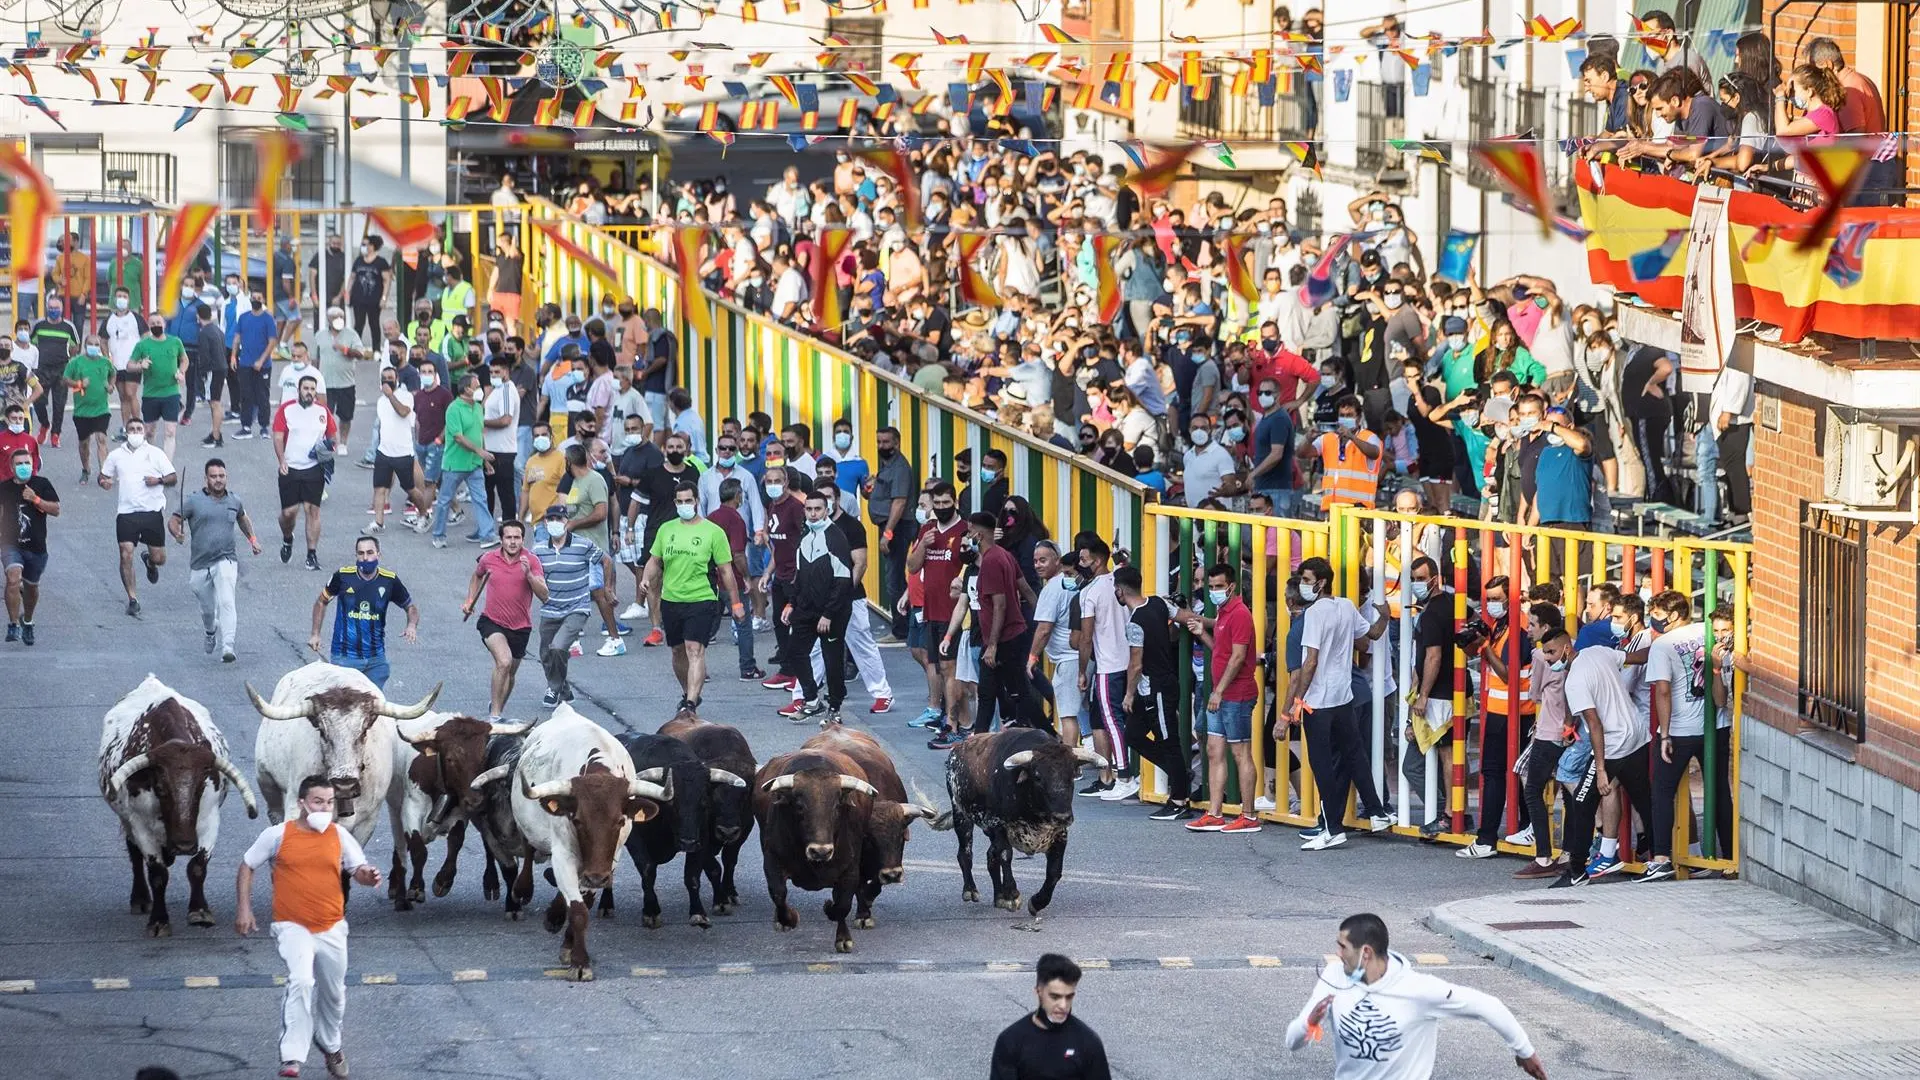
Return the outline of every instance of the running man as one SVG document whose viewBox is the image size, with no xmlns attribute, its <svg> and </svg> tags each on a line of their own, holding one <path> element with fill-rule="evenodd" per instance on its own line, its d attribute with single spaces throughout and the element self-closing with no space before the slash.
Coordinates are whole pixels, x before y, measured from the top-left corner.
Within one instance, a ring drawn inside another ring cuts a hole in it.
<svg viewBox="0 0 1920 1080">
<path fill-rule="evenodd" d="M 1494 996 L 1413 970 L 1406 957 L 1389 951 L 1387 927 L 1377 914 L 1355 914 L 1341 923 L 1337 937 L 1337 958 L 1327 963 L 1302 1009 L 1286 1031 L 1286 1046 L 1292 1051 L 1321 1038 L 1323 1021 L 1333 1019 L 1334 1080 L 1358 1080 L 1363 1077 L 1390 1077 L 1394 1080 L 1432 1080 L 1439 1020 L 1450 1016 L 1480 1019 L 1505 1040 L 1521 1071 L 1539 1080 L 1548 1076 L 1531 1042 L 1512 1012 Z"/>
<path fill-rule="evenodd" d="M 210 458 L 205 465 L 203 490 L 183 496 L 181 509 L 170 517 L 169 529 L 176 543 L 184 543 L 191 532 L 189 582 L 202 610 L 206 652 L 211 655 L 218 647 L 223 663 L 235 662 L 237 557 L 234 536 L 236 528 L 245 537 L 254 556 L 263 550 L 241 500 L 227 488 L 227 468 L 220 458 Z"/>
<path fill-rule="evenodd" d="M 304 509 L 306 549 L 305 569 L 320 571 L 316 553 L 321 534 L 321 507 L 325 494 L 326 481 L 320 458 L 324 454 L 330 458 L 337 433 L 337 422 L 320 399 L 318 379 L 309 375 L 298 382 L 297 399 L 282 403 L 274 413 L 271 425 L 273 451 L 278 461 L 280 505 L 281 562 L 289 563 L 293 552 L 293 527 L 296 519 Z"/>
<path fill-rule="evenodd" d="M 534 553 L 541 562 L 549 593 L 540 611 L 539 648 L 548 687 L 542 703 L 549 708 L 574 697 L 568 682 L 569 648 L 583 631 L 588 616 L 595 606 L 594 580 L 604 554 L 585 533 L 576 534 L 569 521 L 567 503 L 556 502 L 545 510 L 543 527 L 536 531 Z"/>
<path fill-rule="evenodd" d="M 401 636 L 409 644 L 416 642 L 420 609 L 396 574 L 380 565 L 380 543 L 375 537 L 362 536 L 355 542 L 355 565 L 337 570 L 320 593 L 313 607 L 309 646 L 316 654 L 320 651 L 322 623 L 327 605 L 337 597 L 341 605 L 336 613 L 330 659 L 333 664 L 359 670 L 383 690 L 390 673 L 385 644 L 386 624 L 389 608 L 396 603 L 405 609 L 408 619 Z"/>
<path fill-rule="evenodd" d="M 675 517 L 655 529 L 645 572 L 648 594 L 657 598 L 659 619 L 667 645 L 672 649 L 674 673 L 684 687 L 678 711 L 697 710 L 706 676 L 706 648 L 716 634 L 720 613 L 711 574 L 716 570 L 728 600 L 728 609 L 736 622 L 744 618 L 745 610 L 733 571 L 733 549 L 723 528 L 699 515 L 699 487 L 690 478 L 681 482 L 672 495 Z"/>
<path fill-rule="evenodd" d="M 83 351 L 60 363 L 59 368 L 49 368 L 51 381 L 72 390 L 74 397 L 74 424 L 82 470 L 79 481 L 84 484 L 90 479 L 90 466 L 97 461 L 103 465 L 108 455 L 108 430 L 110 423 L 110 400 L 114 374 L 112 363 L 105 357 L 103 343 L 97 335 L 89 335 Z"/>
<path fill-rule="evenodd" d="M 398 369 L 389 368 L 381 372 L 381 396 L 376 402 L 376 417 L 372 489 L 374 520 L 369 527 L 372 532 L 383 532 L 392 486 L 397 480 L 410 501 L 411 524 L 416 532 L 424 534 L 430 528 L 432 504 L 423 488 L 418 485 L 416 470 L 416 422 L 413 409 L 414 395 L 402 384 Z"/>
<path fill-rule="evenodd" d="M 524 658 L 531 633 L 531 602 L 536 596 L 543 604 L 550 598 L 541 561 L 524 548 L 525 526 L 515 519 L 500 524 L 500 547 L 483 553 L 477 561 L 463 609 L 463 619 L 471 617 L 484 590 L 486 603 L 476 627 L 492 660 L 490 722 L 500 721 L 514 687 L 518 667 Z"/>
<path fill-rule="evenodd" d="M 142 610 L 136 594 L 133 567 L 135 546 L 145 546 L 140 556 L 149 583 L 158 583 L 159 567 L 166 562 L 164 512 L 166 504 L 165 488 L 178 482 L 175 467 L 159 449 L 146 441 L 146 427 L 138 417 L 128 418 L 126 442 L 112 451 L 101 465 L 97 484 L 104 490 L 118 489 L 116 528 L 121 579 L 127 595 L 126 615 L 137 618 Z"/>
<path fill-rule="evenodd" d="M 49 373 L 66 371 L 69 359 L 78 354 L 81 334 L 72 321 L 63 318 L 63 306 L 59 299 L 51 296 L 46 300 L 44 317 L 32 325 L 25 342 L 38 351 L 40 368 Z M 53 447 L 60 448 L 66 396 L 55 380 L 49 383 L 48 392 L 37 405 L 36 414 L 42 422 L 42 430 Z M 113 378 L 95 383 L 94 389 L 103 402 L 111 394 Z M 104 341 L 97 335 L 88 335 L 87 342 L 100 347 L 97 356 L 105 360 Z M 82 461 L 85 468 L 87 439 L 82 438 Z M 102 444 L 97 460 L 104 460 L 104 427 Z M 104 407 L 97 415 L 105 418 L 108 409 Z M 113 373 L 114 365 L 107 360 L 107 370 Z M 80 414 L 76 405 L 76 430 Z"/>
<path fill-rule="evenodd" d="M 995 1041 L 989 1080 L 1110 1080 L 1111 1072 L 1100 1037 L 1085 1023 L 1071 1014 L 1083 970 L 1066 956 L 1048 953 L 1040 957 L 1036 966 L 1036 1009 L 1004 1030 Z"/>
<path fill-rule="evenodd" d="M 279 1077 L 296 1077 L 312 1045 L 319 1044 L 330 1077 L 345 1078 L 350 1074 L 342 1048 L 348 927 L 345 920 L 343 876 L 367 887 L 377 887 L 382 877 L 354 838 L 333 823 L 334 790 L 326 777 L 313 776 L 302 779 L 297 795 L 301 816 L 265 830 L 244 856 L 235 880 L 239 902 L 234 929 L 246 938 L 258 927 L 250 905 L 254 872 L 270 863 L 273 868 L 273 903 L 270 930 L 288 967 L 282 1010 Z"/>
<path fill-rule="evenodd" d="M 147 335 L 133 345 L 126 370 L 140 379 L 140 417 L 158 437 L 157 443 L 170 459 L 175 450 L 176 432 L 186 391 L 187 357 L 183 342 L 168 334 L 166 320 L 156 312 L 147 319 Z"/>
<path fill-rule="evenodd" d="M 34 615 L 38 602 L 39 584 L 47 563 L 47 518 L 59 516 L 61 508 L 55 488 L 44 476 L 35 475 L 32 448 L 16 448 L 10 453 L 10 475 L 0 492 L 0 514 L 13 514 L 13 522 L 0 521 L 0 568 L 4 568 L 7 617 L 6 642 L 18 641 L 27 646 L 35 645 Z"/>
</svg>

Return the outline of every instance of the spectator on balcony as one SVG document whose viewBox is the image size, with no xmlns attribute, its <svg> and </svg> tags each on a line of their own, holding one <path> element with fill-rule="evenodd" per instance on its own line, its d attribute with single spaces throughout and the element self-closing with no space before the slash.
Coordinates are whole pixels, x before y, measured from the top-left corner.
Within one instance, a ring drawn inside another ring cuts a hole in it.
<svg viewBox="0 0 1920 1080">
<path fill-rule="evenodd" d="M 1662 75 L 1674 70 L 1689 70 L 1702 85 L 1712 77 L 1705 57 L 1693 48 L 1690 39 L 1679 34 L 1673 17 L 1665 11 L 1656 9 L 1647 13 L 1641 20 L 1645 34 L 1663 39 L 1670 46 L 1665 55 L 1655 58 L 1655 72 Z"/>
<path fill-rule="evenodd" d="M 1397 15 L 1388 14 L 1380 22 L 1361 29 L 1360 36 L 1376 49 L 1376 58 L 1379 62 L 1380 82 L 1383 92 L 1384 116 L 1388 118 L 1403 118 L 1407 75 L 1406 64 L 1388 62 L 1387 52 L 1407 48 L 1404 32 Z"/>
<path fill-rule="evenodd" d="M 1698 148 L 1683 147 L 1675 150 L 1670 159 L 1677 162 L 1693 162 L 1697 176 L 1704 180 L 1711 168 L 1723 168 L 1744 174 L 1763 159 L 1771 143 L 1773 116 L 1766 104 L 1767 91 L 1746 72 L 1737 70 L 1722 77 L 1717 84 L 1717 96 L 1735 126 L 1736 138 L 1717 152 L 1708 153 Z"/>
<path fill-rule="evenodd" d="M 1838 80 L 1844 90 L 1845 102 L 1838 110 L 1842 131 L 1877 134 L 1886 131 L 1885 108 L 1879 89 L 1872 80 L 1858 69 L 1849 66 L 1839 45 L 1832 38 L 1816 38 L 1809 44 L 1807 54 L 1810 65 L 1828 71 Z"/>
<path fill-rule="evenodd" d="M 1490 336 L 1490 347 L 1480 353 L 1477 362 L 1480 382 L 1497 382 L 1498 374 L 1507 372 L 1518 385 L 1537 386 L 1545 379 L 1545 370 L 1534 358 L 1530 350 L 1520 342 L 1518 332 L 1513 322 L 1503 319 L 1494 323 Z"/>
<path fill-rule="evenodd" d="M 1772 43 L 1764 32 L 1750 31 L 1739 36 L 1735 44 L 1735 58 L 1734 71 L 1746 74 L 1764 88 L 1778 85 L 1781 73 Z"/>
<path fill-rule="evenodd" d="M 1652 81 L 1657 77 L 1651 69 L 1638 69 L 1628 76 L 1629 99 L 1628 132 L 1633 139 L 1645 139 L 1653 137 L 1656 118 L 1651 107 L 1648 96 Z"/>
<path fill-rule="evenodd" d="M 1665 161 L 1682 144 L 1697 147 L 1710 154 L 1727 145 L 1733 130 L 1726 114 L 1705 90 L 1704 83 L 1688 68 L 1677 68 L 1664 72 L 1648 89 L 1648 100 L 1655 116 L 1667 126 L 1670 134 L 1682 137 L 1681 144 L 1668 144 L 1658 126 L 1653 140 L 1637 140 L 1619 152 L 1622 162 L 1647 157 Z"/>
<path fill-rule="evenodd" d="M 1606 116 L 1602 126 L 1602 135 L 1609 138 L 1629 138 L 1629 116 L 1632 94 L 1631 84 L 1618 78 L 1614 57 L 1590 54 L 1579 69 L 1581 90 L 1591 102 L 1606 102 Z"/>
<path fill-rule="evenodd" d="M 1803 64 L 1794 68 L 1784 88 L 1787 92 L 1775 98 L 1775 134 L 1783 138 L 1815 138 L 1821 140 L 1851 130 L 1842 123 L 1842 113 L 1847 101 L 1846 92 L 1838 77 L 1827 69 L 1810 64 Z"/>
<path fill-rule="evenodd" d="M 1302 112 L 1301 125 L 1305 139 L 1312 139 L 1316 136 L 1319 118 L 1319 98 L 1324 76 L 1321 71 L 1307 71 L 1295 82 L 1296 92 L 1300 95 Z M 1300 50 L 1320 61 L 1324 56 L 1324 21 L 1320 8 L 1310 8 L 1301 16 L 1301 31 L 1308 39 Z"/>
</svg>

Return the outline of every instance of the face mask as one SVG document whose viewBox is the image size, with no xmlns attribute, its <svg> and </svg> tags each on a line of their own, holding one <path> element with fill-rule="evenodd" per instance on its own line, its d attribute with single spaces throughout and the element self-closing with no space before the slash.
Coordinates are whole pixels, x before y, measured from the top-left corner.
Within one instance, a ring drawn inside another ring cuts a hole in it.
<svg viewBox="0 0 1920 1080">
<path fill-rule="evenodd" d="M 1513 433 L 1521 435 L 1527 434 L 1534 430 L 1538 423 L 1536 418 L 1523 416 L 1516 419 L 1512 426 Z"/>
<path fill-rule="evenodd" d="M 548 436 L 539 436 L 533 439 L 532 444 L 537 453 L 544 453 L 550 450 L 553 444 L 552 439 Z"/>
<path fill-rule="evenodd" d="M 1323 374 L 1319 380 L 1319 385 L 1324 389 L 1332 389 L 1336 387 L 1339 382 L 1336 375 Z"/>
<path fill-rule="evenodd" d="M 806 522 L 807 528 L 812 532 L 818 533 L 824 531 L 830 523 L 827 519 L 816 521 L 810 521 Z"/>
<path fill-rule="evenodd" d="M 356 565 L 361 575 L 372 576 L 377 570 L 380 562 L 376 559 L 360 559 L 356 560 Z"/>
<path fill-rule="evenodd" d="M 130 307 L 130 303 L 128 299 L 123 297 L 116 297 L 114 301 L 114 306 L 117 311 L 126 311 Z"/>
<path fill-rule="evenodd" d="M 143 433 L 133 432 L 129 432 L 126 438 L 126 445 L 131 448 L 138 449 L 144 446 L 146 441 Z"/>
<path fill-rule="evenodd" d="M 637 433 L 627 433 L 622 435 L 620 442 L 620 448 L 625 449 L 639 445 L 643 438 Z"/>
<path fill-rule="evenodd" d="M 260 298 L 255 297 L 251 301 L 251 307 L 257 311 L 263 309 L 264 305 L 264 301 Z"/>
<path fill-rule="evenodd" d="M 101 356 L 101 350 L 99 346 L 93 346 L 91 345 L 86 347 L 85 353 L 91 357 L 97 357 Z"/>
<path fill-rule="evenodd" d="M 927 509 L 921 508 L 916 508 L 915 515 L 917 523 L 923 525 L 929 522 L 932 518 L 932 514 Z"/>
<path fill-rule="evenodd" d="M 1343 416 L 1338 418 L 1338 424 L 1341 429 L 1348 431 L 1352 431 L 1357 430 L 1359 423 L 1358 417 L 1349 417 Z"/>
<path fill-rule="evenodd" d="M 1507 611 L 1506 604 L 1502 601 L 1488 601 L 1483 605 L 1485 613 L 1488 617 L 1498 620 L 1504 617 Z"/>
<path fill-rule="evenodd" d="M 1569 662 L 1564 661 L 1553 661 L 1548 664 L 1552 671 L 1558 672 L 1566 670 Z"/>
<path fill-rule="evenodd" d="M 149 333 L 156 338 L 165 336 L 165 326 L 162 324 L 149 325 Z"/>
<path fill-rule="evenodd" d="M 740 459 L 737 454 L 731 452 L 728 452 L 717 455 L 716 459 L 716 463 L 719 467 L 726 468 L 731 468 L 737 465 Z"/>
<path fill-rule="evenodd" d="M 1417 601 L 1423 601 L 1427 599 L 1431 590 L 1431 582 L 1422 580 L 1409 583 L 1412 597 Z"/>
<path fill-rule="evenodd" d="M 1302 581 L 1298 587 L 1299 594 L 1304 601 L 1311 603 L 1318 598 L 1318 591 L 1316 585 Z"/>
<path fill-rule="evenodd" d="M 421 378 L 421 384 L 423 389 L 430 390 L 437 387 L 437 375 L 429 374 L 423 371 Z"/>
<path fill-rule="evenodd" d="M 850 449 L 852 438 L 850 433 L 841 432 L 835 434 L 833 440 L 835 448 L 840 451 L 844 452 Z"/>
<path fill-rule="evenodd" d="M 1547 437 L 1548 444 L 1555 447 L 1564 446 L 1565 442 L 1564 438 L 1556 434 L 1549 434 Z"/>
<path fill-rule="evenodd" d="M 1480 413 L 1476 410 L 1466 410 L 1461 413 L 1461 419 L 1467 426 L 1472 427 L 1477 426 L 1480 420 Z"/>
<path fill-rule="evenodd" d="M 686 456 L 685 452 L 675 451 L 668 451 L 665 456 L 668 463 L 677 466 L 684 463 Z M 635 435 L 631 435 L 626 438 L 634 440 L 626 445 L 630 447 L 639 445 L 640 437 Z"/>
<path fill-rule="evenodd" d="M 30 479 L 33 473 L 31 464 L 27 462 L 15 463 L 13 470 L 16 479 L 24 482 Z M 16 433 L 21 429 L 15 428 Z"/>
<path fill-rule="evenodd" d="M 1193 445 L 1197 447 L 1204 447 L 1211 441 L 1211 432 L 1206 429 L 1196 429 L 1190 433 L 1190 440 Z"/>
<path fill-rule="evenodd" d="M 1467 344 L 1467 337 L 1463 334 L 1454 334 L 1447 337 L 1449 348 L 1455 351 L 1459 351 L 1465 349 Z"/>
<path fill-rule="evenodd" d="M 889 447 L 880 447 L 877 452 L 880 460 L 885 461 L 892 460 L 897 453 L 897 448 Z"/>
<path fill-rule="evenodd" d="M 1211 602 L 1217 607 L 1225 604 L 1229 597 L 1229 591 L 1225 589 L 1209 589 L 1208 596 Z"/>
<path fill-rule="evenodd" d="M 764 487 L 765 494 L 769 501 L 776 501 L 780 499 L 785 491 L 784 485 L 776 484 L 766 484 Z"/>
<path fill-rule="evenodd" d="M 1614 634 L 1617 639 L 1625 639 L 1628 635 L 1628 626 L 1627 622 L 1618 619 L 1610 620 L 1610 625 Z"/>
<path fill-rule="evenodd" d="M 25 426 L 24 422 L 16 423 L 10 421 L 7 425 L 9 431 L 15 434 L 19 434 L 25 432 Z"/>
<path fill-rule="evenodd" d="M 495 376 L 490 378 L 490 386 L 497 388 L 505 386 L 508 380 L 502 377 Z"/>
<path fill-rule="evenodd" d="M 1063 590 L 1070 593 L 1077 591 L 1079 583 L 1078 579 L 1070 573 L 1066 573 L 1061 576 Z"/>
<path fill-rule="evenodd" d="M 980 483 L 990 485 L 996 481 L 999 475 L 998 470 L 983 468 L 979 472 L 979 479 Z"/>
<path fill-rule="evenodd" d="M 479 403 L 483 402 L 487 391 L 483 388 L 476 388 L 470 396 L 475 403 Z"/>
<path fill-rule="evenodd" d="M 345 325 L 345 318 L 335 318 L 330 320 L 330 326 L 337 331 L 343 329 Z"/>
<path fill-rule="evenodd" d="M 1366 969 L 1363 957 L 1356 965 L 1352 971 L 1345 972 L 1349 986 L 1356 987 L 1364 985 L 1366 977 Z"/>
<path fill-rule="evenodd" d="M 675 510 L 679 519 L 683 521 L 691 521 L 695 516 L 697 511 L 697 507 L 693 505 L 683 504 L 676 504 Z"/>
<path fill-rule="evenodd" d="M 308 827 L 317 832 L 324 831 L 332 822 L 334 814 L 330 811 L 312 811 L 305 814 L 305 821 Z"/>
<path fill-rule="evenodd" d="M 1276 395 L 1272 393 L 1263 392 L 1258 395 L 1258 401 L 1263 411 L 1272 409 L 1276 401 Z"/>
<path fill-rule="evenodd" d="M 28 329 L 19 329 L 16 334 L 16 340 L 23 345 L 29 343 L 30 336 Z"/>
<path fill-rule="evenodd" d="M 1657 632 L 1665 632 L 1669 624 L 1667 619 L 1658 616 L 1650 617 L 1650 626 Z M 128 440 L 131 441 L 131 435 Z"/>
<path fill-rule="evenodd" d="M 1224 432 L 1223 441 L 1229 445 L 1234 445 L 1244 440 L 1245 432 L 1244 428 L 1238 427 L 1230 427 Z"/>
<path fill-rule="evenodd" d="M 957 514 L 957 507 L 946 507 L 944 508 L 935 508 L 934 513 L 936 518 L 943 526 L 952 522 Z"/>
<path fill-rule="evenodd" d="M 228 296 L 236 296 L 240 290 L 240 285 L 236 282 L 230 282 L 226 284 L 225 289 Z"/>
<path fill-rule="evenodd" d="M 1390 294 L 1384 297 L 1385 306 L 1390 310 L 1397 309 L 1403 306 L 1404 302 L 1404 297 L 1400 294 Z"/>
</svg>

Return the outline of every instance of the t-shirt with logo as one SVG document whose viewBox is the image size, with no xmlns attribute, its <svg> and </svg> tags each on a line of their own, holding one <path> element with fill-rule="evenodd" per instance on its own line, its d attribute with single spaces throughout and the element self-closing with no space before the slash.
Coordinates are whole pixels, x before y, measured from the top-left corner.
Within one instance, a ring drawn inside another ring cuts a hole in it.
<svg viewBox="0 0 1920 1080">
<path fill-rule="evenodd" d="M 13 513 L 16 519 L 13 527 L 0 535 L 0 544 L 40 555 L 46 554 L 47 516 L 36 504 L 24 497 L 25 490 L 31 490 L 38 500 L 58 504 L 56 488 L 44 476 L 34 475 L 27 480 L 24 487 L 10 479 L 0 485 L 0 513 Z"/>
<path fill-rule="evenodd" d="M 1004 597 L 1004 607 L 998 642 L 1010 641 L 1022 634 L 1026 628 L 1018 587 L 1020 569 L 1009 552 L 997 544 L 989 544 L 979 555 L 978 593 L 985 599 L 997 595 Z M 980 633 L 984 637 L 988 617 L 987 609 L 982 607 Z"/>
<path fill-rule="evenodd" d="M 86 382 L 85 388 L 75 392 L 73 414 L 76 419 L 107 416 L 110 410 L 110 387 L 114 370 L 113 365 L 105 357 L 82 354 L 67 361 L 62 374 L 65 379 Z"/>
<path fill-rule="evenodd" d="M 271 427 L 272 432 L 286 436 L 284 455 L 288 469 L 293 470 L 312 468 L 317 464 L 315 450 L 322 439 L 331 439 L 337 436 L 337 425 L 331 412 L 320 403 L 302 406 L 297 399 L 282 404 L 275 412 Z"/>
<path fill-rule="evenodd" d="M 682 521 L 676 517 L 659 526 L 649 549 L 652 556 L 660 559 L 663 573 L 661 596 L 664 602 L 679 603 L 713 602 L 718 599 L 712 580 L 715 567 L 731 565 L 733 552 L 725 531 L 709 520 Z"/>
<path fill-rule="evenodd" d="M 799 544 L 804 532 L 804 503 L 798 497 L 789 497 L 776 502 L 770 502 L 767 507 L 767 525 L 769 545 L 771 549 L 773 574 L 777 581 L 791 583 L 797 578 Z"/>
<path fill-rule="evenodd" d="M 132 347 L 130 362 L 148 361 L 151 366 L 142 373 L 144 398 L 161 398 L 180 395 L 180 370 L 186 359 L 184 344 L 177 338 L 169 335 L 158 338 L 147 335 Z"/>
<path fill-rule="evenodd" d="M 1677 737 L 1698 737 L 1704 734 L 1706 704 L 1710 690 L 1707 683 L 1708 661 L 1704 623 L 1696 622 L 1655 638 L 1648 649 L 1645 678 L 1648 684 L 1665 681 L 1668 685 L 1670 712 L 1665 734 Z M 1722 730 L 1730 726 L 1729 709 L 1717 709 L 1716 727 Z"/>
<path fill-rule="evenodd" d="M 387 613 L 390 605 L 398 605 L 403 611 L 412 605 L 411 595 L 393 571 L 380 567 L 371 578 L 363 577 L 355 566 L 342 567 L 334 573 L 322 593 L 322 601 L 338 600 L 332 639 L 332 655 L 346 659 L 367 660 L 384 656 Z"/>
<path fill-rule="evenodd" d="M 1129 613 L 1125 633 L 1128 647 L 1141 649 L 1141 683 L 1135 688 L 1137 694 L 1178 687 L 1178 659 L 1175 653 L 1171 624 L 1172 608 L 1163 598 L 1151 595 Z"/>
<path fill-rule="evenodd" d="M 952 583 L 961 571 L 960 549 L 966 530 L 965 522 L 956 513 L 952 524 L 942 528 L 936 519 L 921 526 L 920 535 L 925 544 L 923 568 L 924 610 L 926 620 L 931 623 L 944 623 L 952 621 L 954 604 L 951 594 Z"/>
</svg>

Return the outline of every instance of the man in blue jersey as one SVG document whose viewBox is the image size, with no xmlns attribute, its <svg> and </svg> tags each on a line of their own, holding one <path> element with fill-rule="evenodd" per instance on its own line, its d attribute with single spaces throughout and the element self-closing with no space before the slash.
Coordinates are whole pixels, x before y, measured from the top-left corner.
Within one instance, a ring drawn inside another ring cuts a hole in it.
<svg viewBox="0 0 1920 1080">
<path fill-rule="evenodd" d="M 331 649 L 331 663 L 362 671 L 383 690 L 390 673 L 386 652 L 386 621 L 390 607 L 397 604 L 407 612 L 407 621 L 401 637 L 409 643 L 416 642 L 419 610 L 406 587 L 393 572 L 380 566 L 380 545 L 376 538 L 362 536 L 355 542 L 356 565 L 336 570 L 314 603 L 309 647 L 319 653 L 321 645 L 321 627 L 327 605 L 337 598 L 341 602 L 335 618 Z"/>
</svg>

